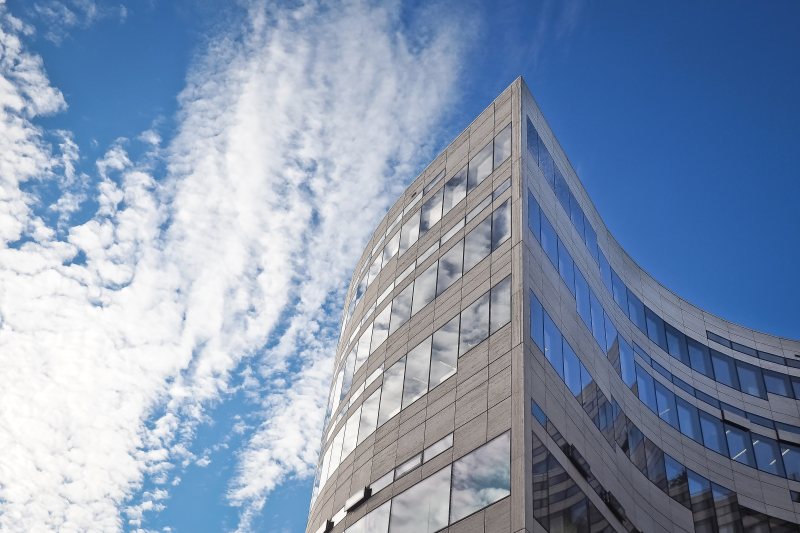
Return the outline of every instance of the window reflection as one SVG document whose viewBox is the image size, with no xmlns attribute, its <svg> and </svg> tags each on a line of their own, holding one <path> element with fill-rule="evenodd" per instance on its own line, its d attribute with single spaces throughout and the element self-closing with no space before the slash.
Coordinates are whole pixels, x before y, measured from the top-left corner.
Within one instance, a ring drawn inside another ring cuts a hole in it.
<svg viewBox="0 0 800 533">
<path fill-rule="evenodd" d="M 453 176 L 445 185 L 443 208 L 444 213 L 447 213 L 465 197 L 467 193 L 467 169 L 466 165 L 462 169 Z"/>
<path fill-rule="evenodd" d="M 492 158 L 492 142 L 490 142 L 476 154 L 472 158 L 469 162 L 468 175 L 468 190 L 472 190 L 476 187 L 487 177 L 491 174 L 493 161 Z"/>
<path fill-rule="evenodd" d="M 753 447 L 758 469 L 762 471 L 785 477 L 783 466 L 779 449 L 777 444 L 774 440 L 757 434 L 753 434 Z"/>
<path fill-rule="evenodd" d="M 452 523 L 509 495 L 510 491 L 510 433 L 507 432 L 458 460 L 453 463 L 450 521 Z"/>
<path fill-rule="evenodd" d="M 401 255 L 417 241 L 419 234 L 420 217 L 421 211 L 417 210 L 403 225 L 401 231 L 401 236 L 399 248 L 399 252 Z"/>
<path fill-rule="evenodd" d="M 384 374 L 378 421 L 378 426 L 382 425 L 400 411 L 402 398 L 405 364 L 405 356 L 389 368 Z"/>
<path fill-rule="evenodd" d="M 461 327 L 459 349 L 459 356 L 462 355 L 485 339 L 489 333 L 489 310 L 490 294 L 487 292 L 461 312 Z"/>
<path fill-rule="evenodd" d="M 414 291 L 412 305 L 412 317 L 435 298 L 436 290 L 437 269 L 438 267 L 437 263 L 432 263 L 423 273 L 418 276 L 414 282 Z"/>
<path fill-rule="evenodd" d="M 546 312 L 544 314 L 544 352 L 545 356 L 562 379 L 564 378 L 562 343 L 562 337 L 560 332 L 555 324 Z"/>
<path fill-rule="evenodd" d="M 733 460 L 752 467 L 756 466 L 753 454 L 749 432 L 745 430 L 729 424 L 725 424 L 725 433 L 729 451 L 729 457 Z"/>
<path fill-rule="evenodd" d="M 370 435 L 374 432 L 377 426 L 378 413 L 380 401 L 381 388 L 377 388 L 362 405 L 361 414 L 361 419 L 359 427 L 358 440 L 359 444 Z"/>
<path fill-rule="evenodd" d="M 448 466 L 397 496 L 392 500 L 390 526 L 392 533 L 432 533 L 448 525 L 449 499 L 451 468 Z"/>
<path fill-rule="evenodd" d="M 387 305 L 375 318 L 373 328 L 370 352 L 371 353 L 385 341 L 388 336 L 391 310 L 391 305 Z"/>
<path fill-rule="evenodd" d="M 509 276 L 496 285 L 491 290 L 490 323 L 490 334 L 495 332 L 506 324 L 510 322 L 511 312 L 511 277 Z"/>
<path fill-rule="evenodd" d="M 432 337 L 428 338 L 411 350 L 407 355 L 402 404 L 403 408 L 409 405 L 427 392 L 431 357 L 431 351 Z"/>
<path fill-rule="evenodd" d="M 410 318 L 413 289 L 414 291 L 413 284 L 410 284 L 393 299 L 389 333 L 393 333 Z"/>
<path fill-rule="evenodd" d="M 468 272 L 471 269 L 491 253 L 491 217 L 488 216 L 480 223 L 465 237 L 464 253 L 464 272 Z"/>
<path fill-rule="evenodd" d="M 388 533 L 390 511 L 391 501 L 387 502 L 367 514 L 357 522 L 345 530 L 348 533 Z"/>
<path fill-rule="evenodd" d="M 437 223 L 442 218 L 443 194 L 444 189 L 439 189 L 422 205 L 419 232 L 422 235 Z"/>
<path fill-rule="evenodd" d="M 511 200 L 509 198 L 492 213 L 492 250 L 494 250 L 511 236 L 511 213 L 510 206 Z"/>
<path fill-rule="evenodd" d="M 506 127 L 497 134 L 494 139 L 494 168 L 496 168 L 508 158 L 511 154 L 511 122 Z"/>
<path fill-rule="evenodd" d="M 457 315 L 451 320 L 435 332 L 432 337 L 432 347 L 430 377 L 430 388 L 433 388 L 455 373 L 456 369 L 458 353 L 459 321 L 461 316 Z"/>
<path fill-rule="evenodd" d="M 443 254 L 439 260 L 437 285 L 436 290 L 436 296 L 440 295 L 456 281 L 461 278 L 464 252 L 464 241 L 460 240 L 452 248 Z"/>
</svg>

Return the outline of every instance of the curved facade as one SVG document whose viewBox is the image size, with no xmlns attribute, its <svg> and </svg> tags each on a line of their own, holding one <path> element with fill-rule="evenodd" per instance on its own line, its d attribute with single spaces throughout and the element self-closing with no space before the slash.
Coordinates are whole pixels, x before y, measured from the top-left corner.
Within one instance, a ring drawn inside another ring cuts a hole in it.
<svg viewBox="0 0 800 533">
<path fill-rule="evenodd" d="M 377 228 L 358 265 L 347 298 L 307 532 L 358 533 L 572 531 L 800 531 L 800 343 L 749 330 L 704 312 L 665 289 L 634 263 L 608 232 L 521 78 L 514 82 L 413 182 Z"/>
</svg>

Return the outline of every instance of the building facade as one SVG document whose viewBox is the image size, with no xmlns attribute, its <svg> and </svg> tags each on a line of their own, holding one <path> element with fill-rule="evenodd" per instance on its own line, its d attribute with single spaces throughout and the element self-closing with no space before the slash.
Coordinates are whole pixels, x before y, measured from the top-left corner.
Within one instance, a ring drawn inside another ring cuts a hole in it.
<svg viewBox="0 0 800 533">
<path fill-rule="evenodd" d="M 377 228 L 356 269 L 347 298 L 307 531 L 347 533 L 684 531 L 769 532 L 800 531 L 800 343 L 740 327 L 697 308 L 666 289 L 635 264 L 607 230 L 521 78 L 515 81 L 411 184 Z"/>
</svg>

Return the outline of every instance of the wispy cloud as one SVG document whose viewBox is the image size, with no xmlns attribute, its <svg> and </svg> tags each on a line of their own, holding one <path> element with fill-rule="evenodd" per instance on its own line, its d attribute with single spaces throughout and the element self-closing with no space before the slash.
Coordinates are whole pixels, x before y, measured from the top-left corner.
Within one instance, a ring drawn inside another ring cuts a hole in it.
<svg viewBox="0 0 800 533">
<path fill-rule="evenodd" d="M 207 404 L 229 391 L 232 372 L 249 365 L 261 388 L 260 425 L 247 442 L 228 498 L 243 510 L 240 528 L 245 530 L 272 490 L 290 476 L 308 476 L 315 462 L 342 297 L 352 267 L 372 227 L 431 149 L 439 119 L 452 99 L 462 52 L 455 19 L 444 24 L 417 11 L 418 24 L 408 25 L 403 5 L 362 2 L 307 3 L 279 9 L 262 3 L 249 7 L 236 28 L 220 34 L 196 60 L 180 98 L 178 134 L 163 147 L 158 132 L 145 132 L 138 141 L 119 140 L 97 164 L 98 188 L 86 192 L 70 164 L 79 155 L 67 132 L 54 144 L 34 122 L 36 116 L 65 109 L 63 96 L 49 84 L 40 59 L 24 51 L 19 37 L 31 29 L 5 13 L 0 0 L 0 172 L 0 240 L 9 245 L 0 251 L 0 368 L 0 529 L 15 531 L 43 529 L 118 529 L 126 519 L 136 527 L 146 514 L 168 505 L 169 472 L 183 459 Z M 91 196 L 99 207 L 91 220 L 77 226 L 54 228 L 37 214 L 38 197 L 24 191 L 24 183 L 34 179 L 56 180 L 63 194 L 50 209 L 71 212 L 77 194 Z M 129 501 L 146 478 L 164 486 Z M 126 149 L 131 142 L 141 142 L 146 155 L 133 160 Z M 166 175 L 158 175 L 155 163 L 166 165 Z"/>
<path fill-rule="evenodd" d="M 103 19 L 115 19 L 122 23 L 127 19 L 128 13 L 127 7 L 119 2 L 88 0 L 36 0 L 30 4 L 28 15 L 37 23 L 42 26 L 44 36 L 55 44 L 60 44 L 73 30 L 87 28 L 96 22 Z"/>
</svg>

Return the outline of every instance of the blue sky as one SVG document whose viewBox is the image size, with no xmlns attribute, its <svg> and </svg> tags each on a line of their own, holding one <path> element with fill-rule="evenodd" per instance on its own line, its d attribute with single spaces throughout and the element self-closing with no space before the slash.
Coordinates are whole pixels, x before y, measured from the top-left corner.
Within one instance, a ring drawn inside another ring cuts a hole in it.
<svg viewBox="0 0 800 533">
<path fill-rule="evenodd" d="M 416 173 L 518 75 L 523 75 L 607 225 L 630 255 L 664 285 L 694 303 L 735 322 L 783 336 L 800 338 L 800 285 L 793 276 L 799 258 L 800 122 L 800 6 L 795 2 L 531 2 L 379 4 L 343 2 L 334 7 L 295 3 L 188 1 L 0 0 L 0 142 L 2 179 L 0 287 L 0 338 L 4 344 L 1 414 L 15 429 L 1 429 L 1 527 L 10 530 L 95 525 L 130 531 L 303 531 L 342 298 L 370 229 Z"/>
</svg>

